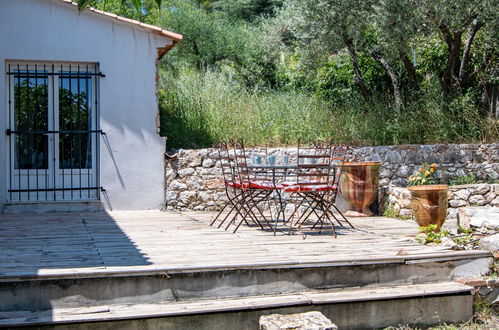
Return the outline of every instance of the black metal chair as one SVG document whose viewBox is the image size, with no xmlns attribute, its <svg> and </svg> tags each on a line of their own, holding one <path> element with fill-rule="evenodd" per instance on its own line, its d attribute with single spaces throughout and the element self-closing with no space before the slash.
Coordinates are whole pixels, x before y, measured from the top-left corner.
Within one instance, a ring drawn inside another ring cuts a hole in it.
<svg viewBox="0 0 499 330">
<path fill-rule="evenodd" d="M 294 184 L 285 188 L 285 191 L 290 194 L 295 206 L 293 211 L 289 218 L 289 230 L 297 229 L 303 231 L 306 225 L 311 225 L 304 231 L 312 231 L 319 225 L 319 232 L 323 231 L 325 223 L 330 225 L 332 233 L 336 238 L 336 231 L 330 209 L 333 197 L 338 188 L 334 183 L 335 169 L 332 165 L 332 148 L 330 144 L 325 142 L 319 142 L 311 147 L 303 147 L 299 141 L 297 152 L 297 159 L 296 180 Z"/>
</svg>

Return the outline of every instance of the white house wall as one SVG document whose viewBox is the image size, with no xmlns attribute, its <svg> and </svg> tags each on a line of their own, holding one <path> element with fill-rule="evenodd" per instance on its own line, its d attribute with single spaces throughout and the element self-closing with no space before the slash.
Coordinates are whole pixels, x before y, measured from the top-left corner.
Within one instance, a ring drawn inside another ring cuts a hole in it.
<svg viewBox="0 0 499 330">
<path fill-rule="evenodd" d="M 160 209 L 163 203 L 164 139 L 157 134 L 156 119 L 157 115 L 156 90 L 156 68 L 157 48 L 170 44 L 170 40 L 146 32 L 87 11 L 79 14 L 74 6 L 57 1 L 39 0 L 0 0 L 0 78 L 0 104 L 1 108 L 0 127 L 0 213 L 7 196 L 6 137 L 6 112 L 5 61 L 13 60 L 95 62 L 100 64 L 100 71 L 107 76 L 100 79 L 100 126 L 108 138 L 110 151 L 102 139 L 100 151 L 101 185 L 106 189 L 113 209 Z"/>
</svg>

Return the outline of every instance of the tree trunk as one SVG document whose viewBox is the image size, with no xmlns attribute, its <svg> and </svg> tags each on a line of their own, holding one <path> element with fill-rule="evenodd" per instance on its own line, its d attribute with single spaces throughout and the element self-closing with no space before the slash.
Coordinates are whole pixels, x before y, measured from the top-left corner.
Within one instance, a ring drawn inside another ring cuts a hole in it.
<svg viewBox="0 0 499 330">
<path fill-rule="evenodd" d="M 440 25 L 439 27 L 444 37 L 444 39 L 448 47 L 448 59 L 446 67 L 442 77 L 442 89 L 445 96 L 448 96 L 451 90 L 452 86 L 452 76 L 455 69 L 455 65 L 458 60 L 461 46 L 461 39 L 462 31 L 458 31 L 451 33 L 445 25 Z"/>
<path fill-rule="evenodd" d="M 417 78 L 416 68 L 410 59 L 404 51 L 399 51 L 399 56 L 404 65 L 406 70 L 408 73 L 409 80 L 412 88 L 417 91 L 421 90 L 420 89 L 418 76 Z"/>
<path fill-rule="evenodd" d="M 360 92 L 362 96 L 366 101 L 370 103 L 371 101 L 371 94 L 369 89 L 362 76 L 358 63 L 356 51 L 352 41 L 353 40 L 344 38 L 344 41 L 347 46 L 347 48 L 351 57 L 353 66 L 354 67 L 355 77 L 356 84 L 357 84 L 360 90 Z"/>
<path fill-rule="evenodd" d="M 392 67 L 379 53 L 373 52 L 371 54 L 375 60 L 379 61 L 388 74 L 391 80 L 392 84 L 395 103 L 395 108 L 397 112 L 400 112 L 402 100 L 401 102 L 400 83 L 400 82 L 395 72 Z"/>
<path fill-rule="evenodd" d="M 465 75 L 466 73 L 466 67 L 468 63 L 471 46 L 473 42 L 475 36 L 478 31 L 484 24 L 477 22 L 470 27 L 466 40 L 460 65 L 458 77 L 458 85 L 463 91 L 467 80 Z"/>
</svg>

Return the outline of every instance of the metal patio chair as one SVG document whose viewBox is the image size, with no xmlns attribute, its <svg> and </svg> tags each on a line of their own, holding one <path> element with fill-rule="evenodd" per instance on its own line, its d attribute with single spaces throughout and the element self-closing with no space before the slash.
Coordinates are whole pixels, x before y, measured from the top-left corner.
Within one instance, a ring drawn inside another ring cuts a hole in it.
<svg viewBox="0 0 499 330">
<path fill-rule="evenodd" d="M 336 237 L 336 231 L 331 210 L 330 210 L 334 195 L 339 188 L 334 183 L 335 173 L 335 169 L 332 165 L 332 147 L 330 143 L 324 142 L 317 142 L 313 147 L 303 147 L 299 141 L 298 145 L 297 156 L 296 181 L 292 184 L 283 189 L 289 193 L 294 204 L 294 209 L 288 220 L 290 234 L 293 229 L 303 230 L 306 225 L 310 227 L 305 231 L 312 231 L 319 225 L 318 232 L 322 231 L 326 223 L 331 226 L 332 234 Z"/>
<path fill-rule="evenodd" d="M 240 182 L 236 181 L 235 166 L 235 155 L 229 151 L 228 143 L 222 142 L 214 147 L 217 149 L 218 160 L 220 164 L 223 180 L 225 193 L 226 195 L 227 201 L 219 212 L 214 218 L 210 224 L 213 225 L 218 221 L 220 221 L 217 228 L 220 228 L 229 218 L 231 222 L 235 217 L 239 216 L 243 217 L 242 211 L 243 212 L 240 200 L 242 192 Z M 229 211 L 223 216 L 225 210 Z"/>
<path fill-rule="evenodd" d="M 332 165 L 331 180 L 331 184 L 336 187 L 339 187 L 339 182 L 341 174 L 343 164 L 347 155 L 351 149 L 351 147 L 346 145 L 333 145 L 332 148 L 331 167 Z M 335 189 L 331 191 L 330 202 L 330 207 L 329 211 L 332 217 L 341 225 L 343 220 L 353 229 L 355 228 L 348 219 L 344 215 L 339 209 L 336 204 L 336 200 L 340 189 Z M 339 216 L 339 217 L 335 215 L 332 209 L 334 209 Z"/>
<path fill-rule="evenodd" d="M 238 179 L 241 184 L 241 189 L 242 193 L 241 198 L 241 203 L 243 204 L 248 216 L 259 224 L 262 229 L 265 227 L 272 229 L 272 226 L 260 205 L 268 202 L 272 193 L 277 189 L 281 189 L 281 186 L 275 185 L 270 179 L 269 181 L 268 173 L 264 173 L 252 171 L 248 168 L 248 158 L 244 144 L 242 141 L 237 141 L 232 143 L 234 149 L 236 162 L 236 171 Z M 236 232 L 242 223 L 242 220 L 237 223 L 234 233 Z"/>
</svg>

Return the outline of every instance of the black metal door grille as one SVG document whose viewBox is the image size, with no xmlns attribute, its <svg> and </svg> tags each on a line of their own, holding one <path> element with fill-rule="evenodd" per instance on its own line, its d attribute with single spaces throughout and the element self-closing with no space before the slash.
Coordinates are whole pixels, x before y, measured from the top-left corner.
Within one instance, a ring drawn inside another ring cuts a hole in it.
<svg viewBox="0 0 499 330">
<path fill-rule="evenodd" d="M 7 135 L 9 139 L 9 183 L 8 196 L 10 201 L 73 200 L 84 200 L 99 199 L 100 186 L 99 169 L 100 140 L 99 117 L 99 80 L 100 74 L 97 64 L 7 63 L 8 84 L 7 88 L 9 113 Z"/>
</svg>

